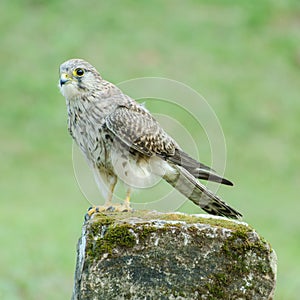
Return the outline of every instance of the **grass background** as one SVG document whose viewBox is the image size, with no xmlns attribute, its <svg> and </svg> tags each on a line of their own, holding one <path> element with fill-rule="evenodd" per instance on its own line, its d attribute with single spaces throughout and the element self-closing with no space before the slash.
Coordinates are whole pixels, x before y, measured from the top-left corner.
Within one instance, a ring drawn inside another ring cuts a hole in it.
<svg viewBox="0 0 300 300">
<path fill-rule="evenodd" d="M 72 169 L 71 140 L 67 132 L 65 103 L 57 88 L 59 64 L 70 57 L 82 57 L 94 64 L 107 79 L 116 83 L 128 79 L 146 76 L 159 76 L 174 79 L 189 85 L 205 96 L 220 120 L 225 136 L 228 150 L 226 176 L 234 180 L 235 189 L 222 188 L 219 193 L 245 215 L 244 219 L 271 243 L 278 256 L 278 281 L 275 299 L 299 299 L 300 273 L 300 206 L 298 191 L 300 181 L 299 164 L 300 128 L 299 124 L 300 110 L 299 92 L 300 76 L 300 1 L 267 0 L 239 1 L 179 1 L 117 1 L 1 0 L 0 5 L 1 66 L 0 133 L 1 138 L 0 157 L 1 222 L 0 231 L 1 248 L 0 263 L 0 299 L 67 299 L 71 298 L 75 260 L 75 248 L 80 232 L 84 213 L 88 205 L 76 183 Z M 208 162 L 210 157 L 205 146 L 199 150 L 204 162 Z M 191 212 L 200 212 L 197 208 L 187 205 L 184 210 Z"/>
</svg>

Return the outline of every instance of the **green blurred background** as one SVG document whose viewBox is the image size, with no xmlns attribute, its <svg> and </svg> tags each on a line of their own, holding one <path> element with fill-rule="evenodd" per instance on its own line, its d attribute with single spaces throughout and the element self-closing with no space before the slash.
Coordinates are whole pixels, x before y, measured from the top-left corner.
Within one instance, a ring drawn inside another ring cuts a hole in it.
<svg viewBox="0 0 300 300">
<path fill-rule="evenodd" d="M 121 1 L 1 0 L 0 5 L 0 24 L 1 98 L 0 102 L 1 166 L 0 238 L 1 244 L 0 267 L 0 299 L 67 299 L 71 298 L 75 260 L 75 247 L 80 234 L 84 213 L 89 205 L 78 188 L 73 172 L 71 152 L 72 142 L 66 128 L 66 112 L 65 103 L 57 88 L 59 64 L 70 57 L 85 58 L 97 67 L 106 79 L 116 83 L 133 78 L 148 76 L 159 76 L 177 80 L 190 86 L 204 95 L 220 120 L 227 143 L 227 163 L 226 176 L 235 182 L 235 188 L 222 188 L 219 193 L 234 207 L 243 212 L 246 221 L 271 243 L 278 256 L 278 281 L 275 299 L 299 299 L 300 275 L 300 206 L 297 189 L 300 183 L 299 163 L 300 133 L 299 119 L 300 115 L 300 2 L 279 0 L 225 1 L 218 0 L 196 1 Z M 209 163 L 209 152 L 199 146 L 203 162 Z M 197 213 L 202 212 L 194 206 L 186 206 L 185 211 Z"/>
</svg>

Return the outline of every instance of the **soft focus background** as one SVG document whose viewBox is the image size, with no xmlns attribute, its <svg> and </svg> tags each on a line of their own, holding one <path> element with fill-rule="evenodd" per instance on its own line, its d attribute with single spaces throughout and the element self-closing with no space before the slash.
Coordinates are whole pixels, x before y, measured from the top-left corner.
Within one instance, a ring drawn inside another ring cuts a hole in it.
<svg viewBox="0 0 300 300">
<path fill-rule="evenodd" d="M 84 214 L 89 204 L 79 190 L 73 172 L 71 152 L 72 141 L 67 131 L 65 103 L 57 88 L 59 64 L 70 57 L 85 58 L 97 67 L 106 79 L 116 83 L 133 78 L 148 76 L 159 76 L 177 80 L 191 86 L 205 97 L 219 118 L 227 142 L 227 161 L 226 176 L 235 182 L 235 188 L 221 188 L 219 192 L 232 206 L 243 212 L 246 221 L 271 243 L 278 256 L 278 283 L 275 299 L 299 299 L 300 273 L 300 204 L 298 193 L 300 182 L 299 162 L 300 134 L 300 2 L 279 0 L 205 1 L 121 1 L 1 0 L 0 5 L 0 61 L 1 65 L 0 134 L 1 138 L 0 157 L 0 206 L 0 238 L 1 244 L 0 267 L 0 299 L 67 299 L 71 298 L 75 260 L 75 247 L 80 234 Z M 199 146 L 199 154 L 203 162 L 209 163 L 210 157 L 207 146 Z M 202 212 L 196 207 L 188 204 L 182 210 L 197 213 Z"/>
</svg>

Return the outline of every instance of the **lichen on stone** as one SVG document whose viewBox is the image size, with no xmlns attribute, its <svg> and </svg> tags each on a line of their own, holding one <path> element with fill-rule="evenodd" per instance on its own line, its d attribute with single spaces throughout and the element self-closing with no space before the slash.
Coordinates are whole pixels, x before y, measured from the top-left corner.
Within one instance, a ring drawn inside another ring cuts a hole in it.
<svg viewBox="0 0 300 300">
<path fill-rule="evenodd" d="M 95 214 L 84 226 L 83 236 L 79 243 L 79 254 L 75 280 L 73 299 L 139 299 L 271 299 L 274 290 L 276 278 L 276 256 L 267 242 L 263 239 L 246 223 L 234 221 L 219 217 L 207 217 L 200 215 L 191 215 L 176 213 L 163 213 L 141 211 L 133 213 L 125 213 Z M 80 247 L 84 236 L 85 240 L 85 252 Z"/>
</svg>

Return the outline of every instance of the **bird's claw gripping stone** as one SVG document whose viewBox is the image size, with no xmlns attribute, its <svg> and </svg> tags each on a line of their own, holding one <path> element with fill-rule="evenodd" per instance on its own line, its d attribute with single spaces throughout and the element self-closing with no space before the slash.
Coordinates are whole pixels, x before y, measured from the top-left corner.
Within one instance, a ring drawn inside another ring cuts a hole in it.
<svg viewBox="0 0 300 300">
<path fill-rule="evenodd" d="M 107 205 L 101 206 L 94 206 L 90 207 L 85 215 L 85 221 L 86 221 L 90 220 L 95 213 L 104 213 L 123 212 L 134 212 L 134 208 L 133 210 L 130 206 L 123 204 L 112 204 L 114 205 L 105 206 Z"/>
</svg>

